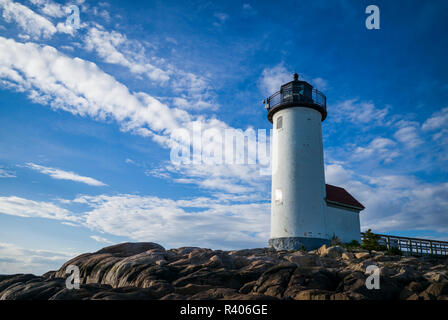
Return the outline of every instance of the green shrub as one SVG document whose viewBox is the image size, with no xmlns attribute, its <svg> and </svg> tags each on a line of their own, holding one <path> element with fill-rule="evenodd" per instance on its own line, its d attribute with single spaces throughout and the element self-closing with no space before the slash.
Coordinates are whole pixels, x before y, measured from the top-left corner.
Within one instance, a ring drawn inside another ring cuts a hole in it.
<svg viewBox="0 0 448 320">
<path fill-rule="evenodd" d="M 361 245 L 358 241 L 354 240 L 350 241 L 352 242 L 346 243 L 341 244 L 341 246 L 347 250 L 352 250 L 361 249 Z"/>
<path fill-rule="evenodd" d="M 361 246 L 359 242 L 356 240 L 352 240 L 351 242 L 346 245 L 354 247 L 359 247 Z"/>
<path fill-rule="evenodd" d="M 380 236 L 375 234 L 370 229 L 365 232 L 364 238 L 363 238 L 361 247 L 364 249 L 371 251 L 373 250 L 378 251 L 386 251 L 387 248 L 384 246 L 379 244 Z"/>
<path fill-rule="evenodd" d="M 330 240 L 331 242 L 331 246 L 337 246 L 342 244 L 341 240 L 340 239 L 340 238 L 335 235 L 333 235 Z"/>
<path fill-rule="evenodd" d="M 390 248 L 386 251 L 386 255 L 397 255 L 401 256 L 403 254 L 401 250 L 397 247 L 392 247 Z"/>
</svg>

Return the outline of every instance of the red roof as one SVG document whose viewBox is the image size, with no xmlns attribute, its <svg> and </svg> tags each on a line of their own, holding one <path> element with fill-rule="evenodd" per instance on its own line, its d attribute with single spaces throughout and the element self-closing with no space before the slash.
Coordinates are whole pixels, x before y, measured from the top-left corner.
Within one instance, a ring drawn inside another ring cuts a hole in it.
<svg viewBox="0 0 448 320">
<path fill-rule="evenodd" d="M 362 210 L 366 208 L 359 202 L 349 193 L 343 188 L 327 184 L 326 187 L 326 192 L 327 198 L 325 199 L 329 202 L 332 202 L 336 204 L 341 204 L 339 205 L 351 207 Z"/>
</svg>

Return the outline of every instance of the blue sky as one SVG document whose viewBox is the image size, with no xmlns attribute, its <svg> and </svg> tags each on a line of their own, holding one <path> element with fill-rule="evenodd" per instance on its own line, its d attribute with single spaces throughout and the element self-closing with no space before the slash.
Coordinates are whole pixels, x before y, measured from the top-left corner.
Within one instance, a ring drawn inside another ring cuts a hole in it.
<svg viewBox="0 0 448 320">
<path fill-rule="evenodd" d="M 123 241 L 155 241 L 167 247 L 194 246 L 229 249 L 265 246 L 269 237 L 270 178 L 259 174 L 256 166 L 173 166 L 170 162 L 169 136 L 173 129 L 201 122 L 205 127 L 270 129 L 261 101 L 291 78 L 294 71 L 327 95 L 328 117 L 323 126 L 327 183 L 343 186 L 368 208 L 361 213 L 362 229 L 372 228 L 375 232 L 448 240 L 448 85 L 446 1 L 286 1 L 279 3 L 268 1 L 112 1 L 108 2 L 35 0 L 23 1 L 0 0 L 0 274 L 23 272 L 41 273 L 58 267 L 71 256 Z M 380 8 L 380 30 L 367 30 L 365 9 L 371 3 Z M 74 29 L 67 25 L 65 7 L 76 4 L 80 11 L 80 29 Z"/>
</svg>

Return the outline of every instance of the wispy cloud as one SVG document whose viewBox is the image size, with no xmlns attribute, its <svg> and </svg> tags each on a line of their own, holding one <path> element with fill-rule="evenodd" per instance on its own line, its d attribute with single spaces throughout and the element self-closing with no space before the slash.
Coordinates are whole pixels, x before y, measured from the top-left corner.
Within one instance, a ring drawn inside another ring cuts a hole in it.
<svg viewBox="0 0 448 320">
<path fill-rule="evenodd" d="M 92 235 L 91 237 L 90 235 L 90 238 L 100 243 L 113 244 L 113 242 L 108 240 L 107 238 L 101 237 L 96 235 Z"/>
<path fill-rule="evenodd" d="M 59 23 L 55 26 L 50 20 L 38 14 L 26 6 L 10 0 L 0 0 L 0 8 L 3 10 L 2 15 L 6 22 L 16 22 L 17 24 L 22 30 L 35 39 L 42 38 L 47 39 L 52 37 L 55 33 L 59 32 L 72 34 L 74 30 L 70 27 L 65 26 L 64 23 Z M 55 7 L 51 6 L 44 7 L 44 11 L 49 14 L 56 14 Z"/>
<path fill-rule="evenodd" d="M 355 158 L 361 159 L 361 160 L 366 158 L 373 157 L 379 160 L 384 160 L 389 163 L 393 159 L 399 156 L 399 152 L 394 149 L 396 142 L 390 139 L 381 137 L 374 138 L 366 147 L 359 146 L 354 150 L 354 154 Z"/>
<path fill-rule="evenodd" d="M 50 176 L 55 179 L 64 180 L 68 180 L 82 183 L 93 186 L 108 186 L 100 181 L 93 178 L 79 175 L 73 172 L 61 170 L 62 169 L 53 168 L 39 165 L 32 163 L 27 163 L 25 166 L 31 169 Z"/>
<path fill-rule="evenodd" d="M 212 24 L 216 27 L 219 27 L 223 25 L 229 18 L 229 15 L 225 13 L 221 12 L 218 12 L 214 14 L 214 17 L 218 20 Z"/>
<path fill-rule="evenodd" d="M 431 117 L 424 122 L 422 126 L 422 129 L 427 131 L 440 129 L 442 128 L 446 128 L 448 125 L 448 107 L 446 107 L 439 111 L 434 113 Z"/>
<path fill-rule="evenodd" d="M 38 7 L 40 12 L 45 15 L 51 17 L 60 18 L 66 15 L 67 14 L 64 9 L 63 5 L 57 3 L 50 0 L 30 0 L 30 2 Z"/>
<path fill-rule="evenodd" d="M 94 52 L 105 62 L 126 67 L 134 74 L 140 76 L 145 76 L 149 79 L 163 86 L 167 85 L 171 87 L 174 95 L 171 97 L 164 97 L 162 101 L 168 101 L 174 106 L 181 109 L 198 111 L 203 110 L 217 110 L 219 106 L 216 102 L 214 93 L 209 81 L 205 75 L 199 75 L 189 72 L 184 71 L 169 63 L 164 59 L 156 57 L 153 53 L 149 59 L 146 53 L 146 47 L 138 41 L 129 39 L 126 35 L 116 31 L 107 31 L 103 27 L 96 24 L 95 26 L 90 28 L 84 39 L 85 49 L 88 51 Z"/>
<path fill-rule="evenodd" d="M 4 19 L 8 22 L 14 21 L 26 32 L 35 38 L 43 37 L 44 38 L 49 38 L 58 31 L 51 21 L 37 14 L 33 11 L 27 7 L 19 3 L 14 2 L 10 0 L 0 0 L 0 6 L 3 10 L 2 15 Z"/>
<path fill-rule="evenodd" d="M 92 207 L 91 211 L 85 212 L 87 226 L 95 230 L 119 236 L 125 236 L 138 241 L 156 241 L 168 247 L 191 245 L 225 248 L 240 248 L 264 245 L 268 236 L 269 214 L 269 203 L 234 203 L 221 199 L 205 197 L 174 201 L 174 200 L 148 196 L 124 195 L 114 196 L 82 196 L 72 201 L 76 203 L 82 203 Z"/>
<path fill-rule="evenodd" d="M 410 148 L 414 148 L 420 145 L 424 142 L 422 138 L 420 136 L 420 129 L 417 122 L 417 124 L 404 125 L 399 129 L 398 129 L 394 135 L 395 138 L 406 146 Z"/>
<path fill-rule="evenodd" d="M 340 122 L 345 121 L 349 121 L 356 124 L 359 123 L 363 124 L 368 123 L 371 125 L 377 125 L 384 124 L 384 120 L 386 117 L 389 111 L 388 107 L 379 108 L 372 102 L 359 101 L 358 99 L 349 99 L 336 104 L 330 108 L 333 113 L 333 117 L 335 121 Z"/>
<path fill-rule="evenodd" d="M 74 215 L 69 211 L 53 203 L 49 202 L 43 202 L 35 201 L 19 197 L 13 196 L 7 197 L 0 197 L 0 213 L 21 217 L 28 218 L 41 218 L 72 221 L 74 222 L 79 221 L 79 218 Z"/>
<path fill-rule="evenodd" d="M 72 200 L 40 202 L 17 197 L 0 197 L 0 213 L 28 218 L 42 218 L 59 220 L 63 223 L 73 226 L 82 226 L 101 233 L 125 237 L 137 241 L 153 241 L 161 243 L 165 246 L 172 247 L 188 245 L 230 249 L 235 248 L 255 247 L 264 246 L 269 232 L 269 203 L 265 201 L 253 201 L 253 198 L 246 196 L 241 197 L 217 194 L 216 197 L 199 197 L 187 199 L 175 200 L 153 196 L 144 196 L 128 194 L 119 195 L 100 195 L 96 196 L 82 195 Z M 79 205 L 85 206 L 84 210 L 75 214 L 67 209 L 60 207 L 61 202 L 66 206 Z M 113 243 L 105 237 L 94 235 L 90 237 L 96 241 L 106 243 Z"/>
<path fill-rule="evenodd" d="M 121 124 L 124 131 L 131 131 L 144 127 L 157 131 L 170 131 L 191 118 L 188 114 L 180 110 L 169 108 L 156 99 L 144 93 L 131 93 L 128 88 L 101 70 L 92 62 L 80 59 L 68 57 L 52 47 L 39 45 L 32 43 L 21 44 L 11 39 L 0 38 L 0 77 L 19 90 L 28 92 L 30 98 L 37 103 L 48 104 L 57 109 L 61 109 L 78 115 L 101 119 L 112 118 Z M 146 135 L 152 131 L 145 131 Z"/>
<path fill-rule="evenodd" d="M 287 82 L 292 80 L 292 74 L 286 68 L 283 64 L 279 64 L 271 68 L 265 68 L 262 73 L 259 83 L 260 88 L 264 95 L 268 96 L 280 90 L 281 85 Z"/>
<path fill-rule="evenodd" d="M 62 252 L 57 252 L 46 250 L 26 249 L 11 243 L 0 243 L 0 272 L 4 274 L 29 273 L 39 275 L 51 270 L 57 270 L 68 260 L 76 256 L 76 253 Z"/>
<path fill-rule="evenodd" d="M 244 3 L 242 7 L 243 9 L 243 13 L 250 15 L 254 15 L 257 14 L 257 11 L 253 8 L 251 4 L 247 3 Z"/>
<path fill-rule="evenodd" d="M 114 31 L 109 32 L 98 26 L 90 28 L 85 38 L 85 49 L 89 51 L 95 51 L 105 62 L 125 66 L 132 72 L 136 74 L 144 74 L 151 80 L 163 82 L 169 80 L 169 73 L 149 63 L 144 61 L 144 48 L 138 42 L 128 40 L 126 36 L 118 32 Z"/>
<path fill-rule="evenodd" d="M 0 166 L 0 178 L 15 178 L 16 176 L 15 172 L 13 172 L 8 170 L 2 169 Z"/>
</svg>

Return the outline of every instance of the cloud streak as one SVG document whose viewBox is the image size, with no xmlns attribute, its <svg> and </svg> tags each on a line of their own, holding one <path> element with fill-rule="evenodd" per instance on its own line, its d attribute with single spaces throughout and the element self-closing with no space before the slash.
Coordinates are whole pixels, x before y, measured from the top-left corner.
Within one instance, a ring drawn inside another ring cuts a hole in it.
<svg viewBox="0 0 448 320">
<path fill-rule="evenodd" d="M 27 163 L 26 166 L 31 169 L 50 176 L 51 178 L 61 180 L 68 180 L 83 183 L 92 186 L 97 186 L 101 187 L 103 186 L 107 186 L 106 184 L 100 181 L 93 178 L 79 175 L 73 172 L 61 170 L 62 169 L 53 168 L 39 165 L 32 163 Z"/>
<path fill-rule="evenodd" d="M 33 274 L 40 275 L 49 271 L 58 269 L 68 260 L 76 256 L 76 253 L 61 252 L 57 252 L 46 250 L 26 249 L 11 243 L 0 243 L 0 273 L 3 274 L 29 273 Z"/>
<path fill-rule="evenodd" d="M 63 23 L 59 23 L 55 26 L 51 21 L 35 12 L 22 4 L 8 0 L 0 0 L 0 7 L 2 10 L 2 17 L 8 22 L 16 22 L 20 28 L 34 39 L 40 39 L 38 38 L 48 39 L 58 32 L 70 34 L 73 34 L 74 30 L 70 27 L 68 27 Z M 56 14 L 55 7 L 49 4 L 43 10 L 48 13 Z"/>
<path fill-rule="evenodd" d="M 35 201 L 19 197 L 13 196 L 7 197 L 0 197 L 0 213 L 15 216 L 26 218 L 40 218 L 71 221 L 75 222 L 79 221 L 79 218 L 66 209 L 62 208 L 61 207 L 50 202 L 43 202 Z"/>
<path fill-rule="evenodd" d="M 3 169 L 0 166 L 0 178 L 16 178 L 16 174 L 13 172 Z"/>
</svg>

